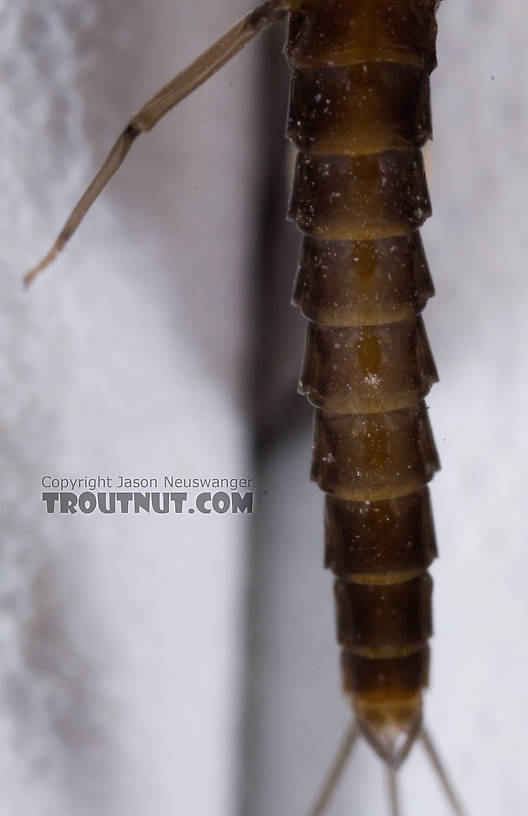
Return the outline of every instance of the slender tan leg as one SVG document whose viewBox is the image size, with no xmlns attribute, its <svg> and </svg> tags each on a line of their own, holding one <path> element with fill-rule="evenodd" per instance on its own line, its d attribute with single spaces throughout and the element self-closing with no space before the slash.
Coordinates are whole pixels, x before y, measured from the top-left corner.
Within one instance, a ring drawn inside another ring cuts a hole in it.
<svg viewBox="0 0 528 816">
<path fill-rule="evenodd" d="M 391 816 L 401 816 L 401 811 L 400 811 L 396 772 L 394 768 L 387 766 L 387 776 L 389 788 L 389 796 L 391 811 Z"/>
<path fill-rule="evenodd" d="M 446 797 L 451 805 L 453 812 L 457 816 L 464 816 L 464 813 L 445 770 L 441 762 L 437 751 L 428 732 L 423 728 L 420 733 L 420 738 L 437 776 L 444 790 Z"/>
<path fill-rule="evenodd" d="M 291 0 L 267 0 L 245 16 L 189 65 L 165 85 L 132 117 L 112 148 L 104 163 L 73 210 L 52 247 L 40 262 L 25 275 L 24 281 L 27 286 L 43 268 L 49 265 L 61 250 L 79 225 L 85 214 L 122 163 L 136 137 L 141 133 L 148 131 L 169 111 L 216 72 L 262 30 L 284 17 L 292 6 Z"/>
<path fill-rule="evenodd" d="M 325 780 L 317 799 L 309 813 L 309 816 L 321 816 L 326 810 L 337 785 L 340 779 L 358 736 L 358 730 L 355 722 L 353 722 L 347 731 Z"/>
</svg>

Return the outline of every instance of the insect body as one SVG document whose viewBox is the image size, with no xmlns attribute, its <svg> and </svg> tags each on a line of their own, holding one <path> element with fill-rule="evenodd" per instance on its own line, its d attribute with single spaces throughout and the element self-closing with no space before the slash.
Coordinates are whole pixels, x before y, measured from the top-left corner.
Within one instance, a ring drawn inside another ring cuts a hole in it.
<svg viewBox="0 0 528 816">
<path fill-rule="evenodd" d="M 28 281 L 58 253 L 141 132 L 148 130 L 172 107 L 217 70 L 262 28 L 289 14 L 288 57 L 293 69 L 287 134 L 298 150 L 289 215 L 304 233 L 294 299 L 309 322 L 300 389 L 316 407 L 312 477 L 326 494 L 326 563 L 336 575 L 335 590 L 344 687 L 352 702 L 355 722 L 313 814 L 322 813 L 341 768 L 359 730 L 387 764 L 390 772 L 392 812 L 398 812 L 394 773 L 420 735 L 456 812 L 461 813 L 427 734 L 422 729 L 422 693 L 427 684 L 431 627 L 431 580 L 426 570 L 437 553 L 427 484 L 439 465 L 423 399 L 437 376 L 420 314 L 433 290 L 418 229 L 431 212 L 420 149 L 431 134 L 428 77 L 435 64 L 436 0 L 272 0 L 258 7 L 159 92 L 128 123 L 103 166 L 73 212 L 47 257 L 26 276 Z"/>
<path fill-rule="evenodd" d="M 339 642 L 342 647 L 343 680 L 363 734 L 389 764 L 397 767 L 420 727 L 422 690 L 427 683 L 429 637 L 431 633 L 431 581 L 426 571 L 436 552 L 427 484 L 439 465 L 423 399 L 437 376 L 419 313 L 433 290 L 417 228 L 431 214 L 420 150 L 431 133 L 428 73 L 434 63 L 435 3 L 423 3 L 419 18 L 410 13 L 412 4 L 372 3 L 328 2 L 309 13 L 292 16 L 288 52 L 294 69 L 288 132 L 299 149 L 290 212 L 304 234 L 295 298 L 309 322 L 300 388 L 316 407 L 312 477 L 326 494 L 327 565 L 334 571 Z"/>
</svg>

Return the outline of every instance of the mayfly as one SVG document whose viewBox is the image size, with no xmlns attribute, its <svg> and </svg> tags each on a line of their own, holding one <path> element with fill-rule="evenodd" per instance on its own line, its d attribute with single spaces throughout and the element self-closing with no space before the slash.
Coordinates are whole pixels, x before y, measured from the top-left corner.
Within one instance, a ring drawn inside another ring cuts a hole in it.
<svg viewBox="0 0 528 816">
<path fill-rule="evenodd" d="M 311 814 L 323 814 L 358 735 L 363 736 L 386 764 L 392 813 L 399 814 L 396 772 L 416 741 L 422 743 L 455 814 L 463 813 L 422 718 L 423 691 L 427 687 L 431 628 L 431 580 L 427 571 L 436 553 L 428 486 L 439 464 L 423 398 L 438 378 L 420 314 L 434 291 L 418 230 L 431 212 L 420 149 L 431 136 L 429 76 L 435 66 L 436 12 L 440 0 L 286 0 L 269 0 L 252 11 L 150 99 L 128 122 L 101 168 L 71 214 L 50 251 L 25 277 L 27 284 L 58 255 L 140 134 L 151 129 L 169 110 L 209 78 L 259 32 L 287 16 L 289 28 L 286 52 L 293 71 L 287 134 L 298 150 L 289 213 L 303 234 L 294 300 L 309 323 L 299 389 L 316 408 L 312 478 L 325 493 L 326 565 L 334 572 L 338 631 L 344 687 L 355 716 Z"/>
</svg>

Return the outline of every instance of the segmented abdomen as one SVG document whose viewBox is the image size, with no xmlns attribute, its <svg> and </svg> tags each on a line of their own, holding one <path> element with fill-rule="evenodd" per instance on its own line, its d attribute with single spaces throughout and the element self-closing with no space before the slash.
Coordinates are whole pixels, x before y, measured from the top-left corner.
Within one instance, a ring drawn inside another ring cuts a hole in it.
<svg viewBox="0 0 528 816">
<path fill-rule="evenodd" d="M 291 14 L 287 54 L 293 69 L 287 134 L 298 150 L 289 215 L 304 233 L 293 299 L 309 322 L 299 390 L 316 406 L 312 476 L 326 495 L 326 564 L 336 574 L 337 636 L 342 649 L 343 682 L 364 733 L 381 755 L 393 763 L 407 750 L 420 724 L 423 688 L 427 685 L 431 623 L 431 580 L 426 570 L 437 553 L 427 484 L 439 466 L 424 399 L 437 375 L 420 314 L 433 289 L 418 229 L 431 212 L 420 147 L 431 135 L 429 73 L 435 66 L 436 0 L 301 0 L 300 10 Z"/>
</svg>

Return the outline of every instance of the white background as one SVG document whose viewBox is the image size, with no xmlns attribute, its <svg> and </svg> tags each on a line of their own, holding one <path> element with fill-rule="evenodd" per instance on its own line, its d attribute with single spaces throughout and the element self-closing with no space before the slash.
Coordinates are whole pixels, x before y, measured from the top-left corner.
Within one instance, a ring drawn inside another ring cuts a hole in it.
<svg viewBox="0 0 528 816">
<path fill-rule="evenodd" d="M 115 814 L 233 813 L 234 807 L 241 671 L 243 542 L 248 522 L 235 517 L 45 517 L 39 481 L 43 474 L 247 475 L 248 463 L 240 384 L 243 367 L 244 238 L 241 232 L 248 196 L 241 182 L 247 167 L 247 152 L 233 138 L 248 122 L 239 98 L 245 99 L 251 56 L 226 70 L 163 127 L 135 146 L 124 175 L 114 184 L 65 254 L 28 294 L 22 290 L 20 274 L 43 253 L 127 118 L 155 89 L 224 30 L 226 19 L 201 1 L 184 8 L 173 3 L 76 2 L 21 2 L 3 7 L 1 24 L 2 92 L 2 396 L 2 572 L 0 760 L 2 811 L 11 814 Z M 232 4 L 229 19 L 243 11 Z"/>
</svg>

